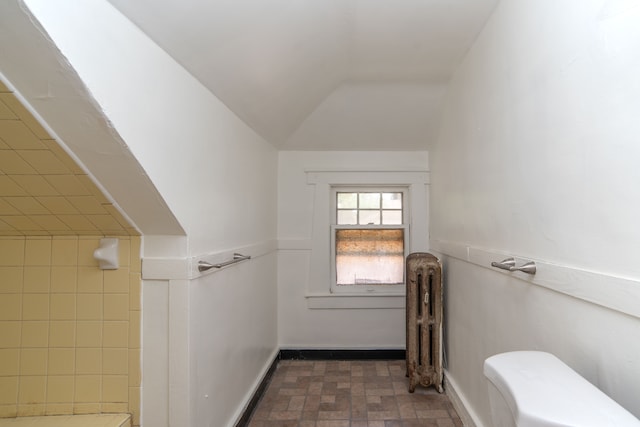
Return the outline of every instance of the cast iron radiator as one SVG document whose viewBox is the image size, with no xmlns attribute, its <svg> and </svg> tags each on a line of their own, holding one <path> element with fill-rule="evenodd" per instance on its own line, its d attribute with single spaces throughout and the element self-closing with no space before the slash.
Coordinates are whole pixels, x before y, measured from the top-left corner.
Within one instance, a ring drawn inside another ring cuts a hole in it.
<svg viewBox="0 0 640 427">
<path fill-rule="evenodd" d="M 428 253 L 412 253 L 407 257 L 406 264 L 407 289 L 406 314 L 406 359 L 407 375 L 409 379 L 409 392 L 413 393 L 417 384 L 426 386 L 433 385 L 439 393 L 443 393 L 442 335 L 442 320 L 443 316 L 442 301 L 442 267 L 438 258 Z"/>
</svg>

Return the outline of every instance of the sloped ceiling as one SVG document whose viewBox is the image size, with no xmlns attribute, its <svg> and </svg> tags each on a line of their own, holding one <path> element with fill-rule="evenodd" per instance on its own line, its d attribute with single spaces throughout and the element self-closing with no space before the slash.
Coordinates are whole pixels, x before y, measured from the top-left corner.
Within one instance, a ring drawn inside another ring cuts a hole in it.
<svg viewBox="0 0 640 427">
<path fill-rule="evenodd" d="M 108 0 L 198 79 L 244 121 L 267 140 L 282 149 L 382 149 L 424 149 L 428 139 L 434 135 L 446 85 L 453 71 L 493 10 L 497 0 L 208 0 Z M 423 108 L 422 113 L 409 110 L 415 107 Z M 402 138 L 392 139 L 401 132 Z M 367 122 L 375 126 L 368 130 Z"/>
</svg>

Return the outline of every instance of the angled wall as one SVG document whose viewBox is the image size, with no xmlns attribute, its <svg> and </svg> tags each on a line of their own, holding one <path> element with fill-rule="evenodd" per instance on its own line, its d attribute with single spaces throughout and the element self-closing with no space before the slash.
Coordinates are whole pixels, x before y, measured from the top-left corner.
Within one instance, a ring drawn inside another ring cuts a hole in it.
<svg viewBox="0 0 640 427">
<path fill-rule="evenodd" d="M 32 1 L 3 3 L 8 29 L 22 35 L 9 72 L 2 72 L 114 199 L 142 232 L 142 289 L 142 425 L 157 426 L 182 425 L 232 425 L 277 350 L 276 311 L 276 151 L 231 112 L 223 104 L 104 0 L 84 2 L 59 2 L 54 7 L 48 2 Z M 219 272 L 199 273 L 195 265 L 200 259 L 212 262 L 229 257 L 236 250 L 252 256 L 252 260 Z M 213 384 L 215 394 L 221 390 L 216 384 L 231 384 L 225 399 L 208 399 Z M 50 71 L 28 78 L 33 70 Z M 78 129 L 77 124 L 89 125 L 89 129 Z M 75 94 L 66 98 L 69 87 Z"/>
</svg>

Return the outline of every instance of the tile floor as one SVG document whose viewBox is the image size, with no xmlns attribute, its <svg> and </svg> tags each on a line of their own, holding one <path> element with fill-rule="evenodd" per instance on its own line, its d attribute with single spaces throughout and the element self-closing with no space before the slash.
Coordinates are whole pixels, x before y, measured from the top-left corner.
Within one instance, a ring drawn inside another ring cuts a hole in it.
<svg viewBox="0 0 640 427">
<path fill-rule="evenodd" d="M 439 427 L 459 427 L 463 425 L 446 395 L 437 393 L 433 387 L 428 388 L 418 387 L 412 395 L 407 389 L 408 380 L 405 376 L 405 361 L 319 361 L 281 360 L 278 365 L 267 389 L 255 410 L 249 423 L 249 427 L 412 427 L 416 426 Z"/>
</svg>

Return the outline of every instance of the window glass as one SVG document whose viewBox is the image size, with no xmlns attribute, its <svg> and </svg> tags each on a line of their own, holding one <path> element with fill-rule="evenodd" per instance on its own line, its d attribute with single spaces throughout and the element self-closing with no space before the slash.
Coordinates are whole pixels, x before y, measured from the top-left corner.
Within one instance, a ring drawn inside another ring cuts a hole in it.
<svg viewBox="0 0 640 427">
<path fill-rule="evenodd" d="M 336 282 L 337 286 L 353 285 L 402 284 L 404 280 L 404 229 L 336 229 L 335 243 L 336 247 Z"/>
<path fill-rule="evenodd" d="M 398 192 L 393 192 L 391 193 L 382 193 L 382 209 L 402 209 L 402 193 Z"/>
<path fill-rule="evenodd" d="M 357 193 L 337 193 L 337 209 L 357 209 Z"/>
<path fill-rule="evenodd" d="M 398 225 L 402 224 L 402 211 L 400 210 L 395 210 L 391 211 L 389 210 L 385 210 L 383 211 L 382 212 L 382 223 L 386 225 Z"/>
<path fill-rule="evenodd" d="M 359 193 L 359 209 L 380 209 L 380 193 Z"/>
<path fill-rule="evenodd" d="M 359 210 L 359 224 L 364 225 L 376 225 L 380 224 L 380 210 Z"/>
<path fill-rule="evenodd" d="M 337 213 L 337 223 L 339 224 L 354 225 L 358 223 L 358 216 L 357 218 L 358 210 L 339 210 Z"/>
</svg>

